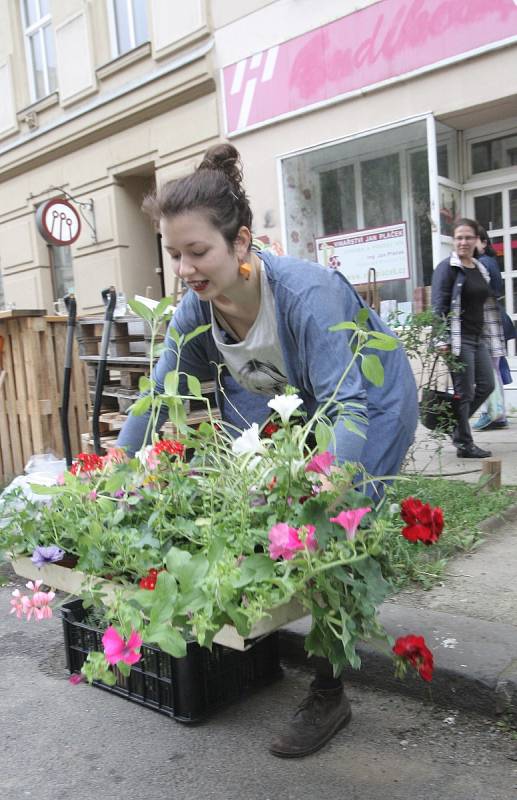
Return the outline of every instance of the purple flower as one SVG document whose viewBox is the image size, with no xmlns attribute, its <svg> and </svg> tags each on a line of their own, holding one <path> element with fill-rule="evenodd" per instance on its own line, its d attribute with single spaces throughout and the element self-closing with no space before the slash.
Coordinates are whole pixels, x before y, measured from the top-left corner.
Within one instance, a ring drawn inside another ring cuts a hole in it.
<svg viewBox="0 0 517 800">
<path fill-rule="evenodd" d="M 60 561 L 64 555 L 64 551 L 54 545 L 46 547 L 44 546 L 37 546 L 33 552 L 31 560 L 39 569 L 46 564 Z"/>
<path fill-rule="evenodd" d="M 117 489 L 113 494 L 113 497 L 119 499 L 124 497 L 126 493 L 125 490 L 120 488 L 121 489 Z"/>
</svg>

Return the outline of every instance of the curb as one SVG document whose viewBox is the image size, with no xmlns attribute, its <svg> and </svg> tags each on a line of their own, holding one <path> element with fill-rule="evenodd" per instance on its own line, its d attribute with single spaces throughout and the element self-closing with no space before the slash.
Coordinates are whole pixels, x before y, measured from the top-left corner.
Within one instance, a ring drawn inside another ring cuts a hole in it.
<svg viewBox="0 0 517 800">
<path fill-rule="evenodd" d="M 360 671 L 345 667 L 343 674 L 345 682 L 352 682 L 422 699 L 430 699 L 437 704 L 450 708 L 460 708 L 494 717 L 501 714 L 517 715 L 517 626 L 483 620 L 458 614 L 404 605 L 398 594 L 380 607 L 380 621 L 393 639 L 411 633 L 423 635 L 434 656 L 435 665 L 432 683 L 424 683 L 410 667 L 403 681 L 395 677 L 393 660 L 386 642 L 360 642 L 356 648 L 362 663 Z M 286 661 L 312 670 L 320 659 L 308 657 L 304 647 L 304 640 L 310 629 L 312 619 L 308 616 L 280 630 L 280 655 Z M 503 524 L 517 519 L 517 502 L 501 512 L 479 523 L 478 529 L 486 534 L 498 530 Z"/>
<path fill-rule="evenodd" d="M 388 645 L 361 642 L 357 648 L 362 664 L 360 671 L 346 667 L 343 673 L 344 682 L 352 682 L 422 699 L 431 699 L 434 703 L 451 708 L 461 708 L 493 717 L 502 714 L 517 714 L 517 628 L 509 625 L 483 621 L 460 615 L 408 607 L 388 602 L 381 607 L 380 618 L 389 635 L 393 638 L 415 632 L 423 636 L 434 654 L 435 666 L 432 683 L 424 683 L 411 668 L 402 681 L 394 676 L 394 665 Z M 319 659 L 307 657 L 304 647 L 304 639 L 310 629 L 311 619 L 307 616 L 280 631 L 280 657 L 295 665 L 313 669 Z"/>
</svg>

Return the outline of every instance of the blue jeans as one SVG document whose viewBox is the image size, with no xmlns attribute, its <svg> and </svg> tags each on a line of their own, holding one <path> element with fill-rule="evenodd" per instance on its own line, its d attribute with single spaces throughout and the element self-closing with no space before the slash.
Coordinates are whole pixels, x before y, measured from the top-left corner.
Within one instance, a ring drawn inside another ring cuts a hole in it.
<svg viewBox="0 0 517 800">
<path fill-rule="evenodd" d="M 457 424 L 452 436 L 454 445 L 462 449 L 472 447 L 473 441 L 469 419 L 495 389 L 494 376 L 491 355 L 483 338 L 479 335 L 466 335 L 462 334 L 461 351 L 458 359 L 464 366 L 463 370 L 452 373 L 452 377 L 455 394 L 460 397 L 457 415 Z"/>
</svg>

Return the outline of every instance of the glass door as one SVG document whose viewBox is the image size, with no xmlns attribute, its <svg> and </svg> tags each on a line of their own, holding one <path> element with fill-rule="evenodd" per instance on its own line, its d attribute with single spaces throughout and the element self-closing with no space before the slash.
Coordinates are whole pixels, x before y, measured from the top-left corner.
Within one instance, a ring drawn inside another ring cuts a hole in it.
<svg viewBox="0 0 517 800">
<path fill-rule="evenodd" d="M 504 302 L 507 312 L 515 323 L 517 319 L 517 184 L 511 184 L 495 189 L 486 189 L 470 192 L 467 198 L 467 206 L 468 214 L 478 221 L 488 232 L 494 248 L 505 285 L 505 295 Z M 515 345 L 512 341 L 509 345 L 510 354 L 514 355 Z"/>
</svg>

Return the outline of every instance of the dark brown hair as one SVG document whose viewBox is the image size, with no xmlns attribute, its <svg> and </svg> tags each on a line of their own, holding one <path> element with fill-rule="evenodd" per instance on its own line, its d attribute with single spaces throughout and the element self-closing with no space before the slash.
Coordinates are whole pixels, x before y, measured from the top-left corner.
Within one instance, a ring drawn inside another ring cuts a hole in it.
<svg viewBox="0 0 517 800">
<path fill-rule="evenodd" d="M 201 163 L 195 172 L 183 178 L 166 183 L 153 194 L 145 198 L 142 208 L 156 223 L 163 217 L 170 217 L 189 211 L 203 211 L 213 226 L 218 229 L 229 245 L 233 246 L 239 230 L 243 225 L 252 231 L 252 214 L 247 196 L 243 187 L 242 163 L 238 152 L 233 145 L 227 143 L 213 146 L 206 153 Z"/>
<path fill-rule="evenodd" d="M 454 222 L 453 231 L 453 236 L 457 229 L 461 226 L 466 226 L 471 228 L 476 236 L 478 236 L 478 223 L 474 220 L 467 218 L 461 218 Z"/>
<path fill-rule="evenodd" d="M 486 247 L 484 251 L 484 254 L 492 257 L 496 257 L 496 252 L 493 247 L 490 239 L 485 229 L 482 225 L 478 224 L 478 235 L 481 242 L 486 242 Z"/>
</svg>

